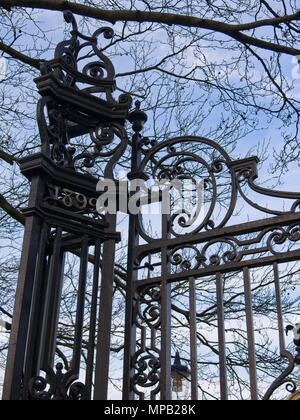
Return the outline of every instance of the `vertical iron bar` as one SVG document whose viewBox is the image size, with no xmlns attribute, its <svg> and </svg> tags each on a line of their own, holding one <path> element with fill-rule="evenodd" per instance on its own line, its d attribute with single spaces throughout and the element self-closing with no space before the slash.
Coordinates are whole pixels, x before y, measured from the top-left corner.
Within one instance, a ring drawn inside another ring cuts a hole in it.
<svg viewBox="0 0 300 420">
<path fill-rule="evenodd" d="M 100 302 L 99 321 L 97 336 L 96 355 L 95 380 L 94 400 L 107 400 L 109 377 L 110 355 L 112 312 L 113 296 L 113 290 L 115 266 L 116 245 L 115 240 L 109 240 L 104 244 L 103 253 Z M 116 231 L 117 219 L 116 215 L 107 215 L 108 224 L 111 231 Z"/>
<path fill-rule="evenodd" d="M 32 302 L 32 294 L 34 282 L 34 276 L 41 229 L 42 225 L 39 217 L 35 215 L 26 217 L 23 247 L 15 301 L 13 318 L 5 373 L 2 400 L 18 400 L 20 396 L 24 363 L 30 314 L 30 310 Z M 32 179 L 28 207 L 34 208 L 43 196 L 44 193 L 45 183 L 38 175 Z"/>
<path fill-rule="evenodd" d="M 44 224 L 41 233 L 37 264 L 35 276 L 32 303 L 32 308 L 30 316 L 30 320 L 26 353 L 26 358 L 24 370 L 23 389 L 22 388 L 23 399 L 28 400 L 28 387 L 30 379 L 34 376 L 38 376 L 40 367 L 38 364 L 38 354 L 41 336 L 41 322 L 45 301 L 45 296 L 47 284 L 46 280 L 47 272 L 47 256 L 46 251 L 49 227 L 45 222 Z"/>
<path fill-rule="evenodd" d="M 228 386 L 227 377 L 226 354 L 226 347 L 225 328 L 224 305 L 224 297 L 223 280 L 222 275 L 219 271 L 216 275 L 217 306 L 218 326 L 219 357 L 220 371 L 220 390 L 221 400 L 228 400 Z"/>
<path fill-rule="evenodd" d="M 129 221 L 128 253 L 127 270 L 126 299 L 125 319 L 124 356 L 123 379 L 123 400 L 134 400 L 134 394 L 132 390 L 132 384 L 131 382 L 134 374 L 134 370 L 132 364 L 132 360 L 136 347 L 136 326 L 134 318 L 134 308 L 135 284 L 137 277 L 137 272 L 134 268 L 134 249 L 139 243 L 137 230 L 136 229 L 136 216 L 130 214 Z"/>
<path fill-rule="evenodd" d="M 97 240 L 95 244 L 94 261 L 93 281 L 92 296 L 91 304 L 90 323 L 90 327 L 88 347 L 87 360 L 86 385 L 87 391 L 89 398 L 91 398 L 92 390 L 92 386 L 94 367 L 95 339 L 96 330 L 97 314 L 98 299 L 99 283 L 100 265 L 101 251 L 101 241 Z"/>
<path fill-rule="evenodd" d="M 59 321 L 60 309 L 62 294 L 64 274 L 65 258 L 65 254 L 62 250 L 60 253 L 56 276 L 55 280 L 56 282 L 56 288 L 55 292 L 56 292 L 54 299 L 53 314 L 53 323 L 51 332 L 50 336 L 50 342 L 49 351 L 52 349 L 52 353 L 49 352 L 49 364 L 51 366 L 54 362 L 55 354 L 57 345 L 58 325 Z"/>
<path fill-rule="evenodd" d="M 41 228 L 40 221 L 36 216 L 27 218 L 25 227 L 24 236 L 23 248 L 21 260 L 19 277 L 18 282 L 15 301 L 14 312 L 10 337 L 5 376 L 3 388 L 3 400 L 18 400 L 20 397 L 23 372 L 23 367 L 27 341 L 27 336 L 30 314 L 30 309 L 32 301 L 32 295 L 35 267 Z"/>
<path fill-rule="evenodd" d="M 139 234 L 137 228 L 139 221 L 138 216 L 130 213 L 130 209 L 128 209 L 129 213 L 129 226 L 128 245 L 127 268 L 126 300 L 125 319 L 124 348 L 123 377 L 123 400 L 130 400 L 134 399 L 134 394 L 132 388 L 132 379 L 134 375 L 134 369 L 132 364 L 132 360 L 136 349 L 136 324 L 134 318 L 134 309 L 135 289 L 138 271 L 134 270 L 135 264 L 135 249 L 139 244 Z M 142 158 L 142 137 L 141 132 L 148 116 L 140 109 L 140 103 L 136 101 L 136 108 L 129 116 L 129 121 L 131 122 L 134 133 L 132 137 L 131 166 L 131 172 L 127 178 L 131 181 L 140 177 L 139 171 Z M 135 193 L 138 191 L 131 191 L 130 196 Z"/>
<path fill-rule="evenodd" d="M 191 400 L 198 400 L 198 379 L 197 356 L 197 321 L 196 298 L 196 294 L 195 279 L 190 277 L 189 282 L 189 305 L 190 327 L 190 337 L 191 371 Z"/>
<path fill-rule="evenodd" d="M 77 304 L 76 313 L 75 332 L 73 352 L 73 356 L 71 366 L 72 370 L 77 374 L 78 374 L 80 370 L 81 352 L 82 348 L 83 328 L 84 324 L 85 302 L 86 285 L 87 277 L 88 260 L 89 246 L 89 242 L 88 237 L 89 236 L 85 235 L 82 240 L 80 260 L 80 265 L 79 278 L 78 289 Z"/>
<path fill-rule="evenodd" d="M 171 285 L 168 281 L 169 264 L 168 259 L 168 249 L 164 246 L 162 249 L 162 253 L 161 257 L 162 261 L 161 286 L 161 311 L 160 315 L 161 319 L 161 338 L 160 361 L 161 365 L 160 380 L 160 386 L 161 400 L 169 400 L 172 398 L 171 385 Z M 162 214 L 162 238 L 165 239 L 169 238 L 169 214 Z"/>
<path fill-rule="evenodd" d="M 50 265 L 47 283 L 47 287 L 45 305 L 42 324 L 42 329 L 40 350 L 39 357 L 39 365 L 44 369 L 52 367 L 54 359 L 56 346 L 57 328 L 59 313 L 61 296 L 63 275 L 64 255 L 62 251 L 62 228 L 57 228 L 53 246 L 53 253 L 50 260 Z"/>
<path fill-rule="evenodd" d="M 284 326 L 283 322 L 282 305 L 281 295 L 280 284 L 280 279 L 279 272 L 278 263 L 273 263 L 274 277 L 275 288 L 276 304 L 277 311 L 278 327 L 279 337 L 280 351 L 281 355 L 286 353 L 286 349 L 284 333 Z"/>
<path fill-rule="evenodd" d="M 246 319 L 247 327 L 248 352 L 249 364 L 250 382 L 251 400 L 258 400 L 257 377 L 256 361 L 255 344 L 255 338 L 253 318 L 252 296 L 251 287 L 251 282 L 249 268 L 247 267 L 243 269 L 243 270 L 245 297 Z"/>
</svg>

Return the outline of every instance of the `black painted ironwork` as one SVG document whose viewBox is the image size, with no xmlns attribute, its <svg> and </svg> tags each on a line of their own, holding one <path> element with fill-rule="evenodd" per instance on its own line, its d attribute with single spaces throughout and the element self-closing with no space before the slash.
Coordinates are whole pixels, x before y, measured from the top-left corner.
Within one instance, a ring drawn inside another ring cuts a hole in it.
<svg viewBox="0 0 300 420">
<path fill-rule="evenodd" d="M 37 109 L 41 143 L 41 153 L 26 158 L 21 161 L 21 172 L 29 179 L 31 186 L 28 208 L 23 212 L 26 217 L 24 242 L 3 394 L 3 399 L 64 400 L 90 400 L 93 380 L 97 385 L 97 396 L 103 397 L 107 391 L 110 345 L 112 291 L 114 276 L 114 249 L 121 236 L 116 230 L 115 216 L 100 215 L 96 208 L 98 194 L 96 190 L 98 179 L 92 171 L 98 160 L 105 164 L 104 176 L 113 180 L 115 166 L 127 147 L 127 135 L 124 127 L 131 101 L 129 96 L 123 95 L 116 102 L 112 95 L 115 88 L 114 67 L 98 46 L 98 38 L 112 39 L 113 31 L 109 28 L 103 28 L 95 32 L 92 37 L 86 37 L 79 32 L 74 17 L 67 11 L 64 19 L 72 25 L 71 38 L 58 44 L 54 59 L 41 65 L 41 76 L 35 80 L 41 97 Z M 62 288 L 64 281 L 65 259 L 68 252 L 79 256 L 80 264 L 77 279 L 73 279 L 77 292 L 77 304 L 71 361 L 67 369 L 63 360 L 57 360 L 56 347 Z M 94 263 L 93 288 L 89 325 L 86 326 L 87 269 L 90 261 Z M 84 381 L 80 377 L 83 335 L 84 329 L 89 331 L 87 350 L 88 367 Z M 99 297 L 100 278 L 106 278 L 102 285 Z M 102 266 L 100 257 L 107 262 Z M 97 313 L 100 299 L 100 314 Z"/>
<path fill-rule="evenodd" d="M 97 162 L 101 160 L 102 176 L 114 181 L 114 168 L 129 146 L 125 125 L 129 121 L 134 132 L 131 142 L 131 171 L 128 177 L 131 181 L 138 179 L 165 181 L 190 179 L 196 185 L 202 182 L 203 192 L 208 206 L 193 214 L 187 210 L 178 213 L 171 199 L 169 211 L 161 215 L 159 233 L 156 237 L 143 221 L 143 215 L 129 215 L 129 233 L 125 323 L 123 399 L 170 399 L 172 395 L 172 366 L 178 365 L 172 356 L 171 335 L 172 285 L 187 281 L 189 286 L 190 367 L 185 366 L 191 385 L 191 398 L 198 399 L 198 376 L 196 280 L 209 276 L 214 290 L 218 329 L 218 360 L 221 399 L 228 400 L 228 388 L 224 310 L 224 275 L 235 271 L 243 274 L 251 399 L 259 399 L 259 387 L 257 383 L 251 278 L 250 273 L 253 268 L 269 266 L 273 271 L 281 357 L 290 364 L 264 395 L 269 400 L 278 388 L 286 384 L 289 391 L 296 392 L 297 382 L 290 376 L 299 362 L 299 339 L 295 339 L 297 356 L 286 350 L 281 299 L 279 264 L 300 259 L 300 193 L 270 190 L 258 186 L 257 157 L 233 161 L 219 144 L 206 138 L 190 136 L 175 138 L 157 144 L 141 134 L 147 118 L 138 101 L 130 113 L 131 97 L 122 94 L 117 102 L 112 95 L 116 87 L 114 66 L 98 45 L 98 38 L 112 39 L 113 31 L 109 28 L 102 28 L 89 37 L 80 33 L 73 15 L 66 11 L 65 20 L 72 25 L 71 38 L 57 45 L 54 59 L 41 65 L 41 76 L 35 79 L 41 98 L 37 106 L 42 152 L 21 160 L 21 170 L 31 183 L 29 203 L 24 213 L 26 220 L 24 242 L 3 394 L 3 399 L 65 400 L 106 399 L 108 395 L 114 266 L 116 243 L 119 239 L 115 214 L 100 215 L 97 210 Z M 77 303 L 71 362 L 68 369 L 56 354 L 58 324 L 66 253 L 78 255 L 80 265 L 76 281 Z M 258 213 L 255 220 L 234 222 L 238 198 Z M 93 264 L 93 284 L 88 326 L 84 326 L 86 305 L 87 266 Z M 89 331 L 87 349 L 87 367 L 85 376 L 81 374 L 82 345 L 84 327 Z M 261 205 L 262 197 L 290 203 L 286 210 Z"/>
<path fill-rule="evenodd" d="M 127 310 L 127 348 L 130 352 L 125 362 L 123 395 L 124 399 L 147 398 L 169 399 L 171 395 L 171 299 L 169 286 L 188 281 L 193 303 L 193 281 L 210 276 L 216 291 L 216 302 L 218 326 L 218 351 L 219 357 L 220 399 L 229 399 L 228 390 L 224 310 L 224 274 L 234 272 L 241 272 L 244 279 L 244 288 L 251 399 L 256 400 L 261 398 L 257 377 L 256 349 L 250 272 L 253 268 L 270 266 L 273 271 L 278 319 L 278 331 L 282 358 L 288 360 L 289 366 L 268 390 L 263 398 L 270 399 L 275 391 L 285 383 L 289 392 L 296 392 L 296 381 L 288 378 L 294 371 L 299 356 L 294 357 L 285 347 L 279 271 L 277 264 L 300 260 L 300 223 L 299 202 L 300 194 L 265 189 L 256 184 L 258 159 L 254 157 L 235 161 L 217 144 L 209 139 L 198 137 L 181 137 L 162 142 L 146 151 L 134 171 L 147 179 L 171 180 L 177 177 L 182 178 L 202 178 L 204 191 L 209 205 L 200 218 L 185 211 L 172 213 L 172 207 L 167 218 L 162 216 L 160 234 L 154 237 L 152 228 L 148 229 L 143 216 L 131 216 L 131 227 L 135 240 L 129 243 L 130 254 L 127 304 L 133 308 Z M 196 340 L 197 326 L 194 320 L 195 307 L 190 306 L 190 329 L 191 333 L 190 350 L 193 381 L 193 397 L 197 398 L 198 377 Z M 258 213 L 254 222 L 233 223 L 238 199 L 243 200 Z M 264 207 L 261 203 L 267 196 L 281 203 L 288 201 L 288 210 Z M 257 201 L 252 198 L 253 192 Z"/>
</svg>

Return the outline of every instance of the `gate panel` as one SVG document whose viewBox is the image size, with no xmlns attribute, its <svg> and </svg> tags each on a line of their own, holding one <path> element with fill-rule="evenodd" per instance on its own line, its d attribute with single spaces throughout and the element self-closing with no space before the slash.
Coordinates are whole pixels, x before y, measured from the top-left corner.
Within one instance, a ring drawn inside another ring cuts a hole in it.
<svg viewBox="0 0 300 420">
<path fill-rule="evenodd" d="M 134 270 L 129 276 L 133 291 L 127 303 L 132 305 L 132 315 L 126 319 L 137 340 L 129 333 L 136 347 L 126 348 L 132 360 L 131 368 L 124 371 L 125 382 L 131 384 L 131 392 L 125 393 L 124 398 L 170 399 L 172 395 L 172 387 L 178 371 L 190 385 L 190 398 L 197 399 L 199 395 L 199 360 L 197 340 L 199 336 L 197 325 L 199 318 L 195 306 L 195 295 L 194 282 L 208 276 L 212 278 L 211 283 L 216 292 L 215 297 L 218 344 L 217 348 L 220 391 L 220 399 L 225 400 L 229 398 L 228 381 L 228 362 L 225 321 L 224 276 L 238 271 L 243 276 L 239 286 L 244 297 L 250 398 L 254 400 L 270 398 L 276 389 L 287 381 L 287 377 L 294 369 L 297 359 L 286 349 L 285 342 L 278 264 L 298 261 L 300 257 L 300 232 L 299 193 L 288 193 L 261 188 L 256 184 L 258 159 L 256 157 L 233 161 L 220 146 L 210 140 L 198 137 L 184 137 L 170 140 L 151 147 L 140 164 L 137 174 L 151 180 L 171 182 L 177 179 L 193 178 L 195 185 L 203 184 L 204 210 L 194 206 L 196 217 L 184 210 L 179 212 L 171 205 L 169 214 L 161 216 L 163 221 L 158 234 L 153 236 L 153 229 L 147 230 L 143 214 L 131 218 L 131 225 L 136 233 L 135 243 L 129 243 L 130 251 L 133 255 Z M 258 382 L 256 351 L 256 329 L 254 325 L 252 277 L 252 270 L 261 270 L 265 267 L 272 269 L 278 325 L 278 333 L 281 358 L 289 360 L 290 366 L 263 396 L 264 385 Z M 171 291 L 181 282 L 188 282 L 190 298 L 188 314 L 189 330 L 188 359 L 183 363 L 176 350 L 176 337 L 170 333 L 172 327 L 171 308 L 174 303 L 174 295 Z M 253 221 L 247 222 L 235 214 L 241 200 L 254 211 Z M 289 391 L 296 391 L 296 383 L 292 381 Z M 264 200 L 272 203 L 272 209 L 268 204 L 263 205 Z M 163 204 L 163 191 L 158 200 Z"/>
</svg>

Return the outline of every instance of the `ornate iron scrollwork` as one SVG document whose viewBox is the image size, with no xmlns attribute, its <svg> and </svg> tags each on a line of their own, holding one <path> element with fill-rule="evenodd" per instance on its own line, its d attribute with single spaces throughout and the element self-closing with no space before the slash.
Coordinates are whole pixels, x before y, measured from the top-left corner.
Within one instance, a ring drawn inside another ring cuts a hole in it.
<svg viewBox="0 0 300 420">
<path fill-rule="evenodd" d="M 290 325 L 286 327 L 286 333 L 288 334 L 289 330 L 294 332 L 294 343 L 296 347 L 296 353 L 294 357 L 290 352 L 286 351 L 282 353 L 282 357 L 288 360 L 289 364 L 285 371 L 273 382 L 267 391 L 264 397 L 264 400 L 269 400 L 276 391 L 281 387 L 285 385 L 287 391 L 291 394 L 296 394 L 298 387 L 298 381 L 290 377 L 294 370 L 296 366 L 300 366 L 300 323 L 293 326 Z"/>
<path fill-rule="evenodd" d="M 133 360 L 133 366 L 136 372 L 133 377 L 133 388 L 135 393 L 141 397 L 143 394 L 143 392 L 139 391 L 138 388 L 152 388 L 151 393 L 153 396 L 159 392 L 160 366 L 160 355 L 158 349 L 146 348 L 139 351 L 135 353 Z"/>
<path fill-rule="evenodd" d="M 160 303 L 161 295 L 160 288 L 155 286 L 151 286 L 144 289 L 139 296 L 137 303 L 137 313 L 136 324 L 140 327 L 148 326 L 148 327 L 157 329 L 160 325 Z"/>
<path fill-rule="evenodd" d="M 71 380 L 70 377 L 71 377 L 70 372 L 63 375 L 63 365 L 59 362 L 56 366 L 56 372 L 49 368 L 45 373 L 45 377 L 41 376 L 37 376 L 31 379 L 29 383 L 29 394 L 31 399 L 36 400 L 87 400 L 88 398 L 86 387 L 83 383 Z"/>
<path fill-rule="evenodd" d="M 182 236 L 188 234 L 194 234 L 201 231 L 223 226 L 233 213 L 236 196 L 236 186 L 234 174 L 230 167 L 231 160 L 225 151 L 217 144 L 207 139 L 199 137 L 187 137 L 173 139 L 157 144 L 149 150 L 141 164 L 140 171 L 144 173 L 151 179 L 161 181 L 188 180 L 196 186 L 203 182 L 203 189 L 210 204 L 204 215 L 199 218 L 199 211 L 192 215 L 189 211 L 175 212 L 170 214 L 170 234 L 177 236 Z M 221 215 L 221 220 L 216 220 L 218 200 L 226 192 L 227 211 Z M 141 224 L 140 229 L 140 234 L 150 242 L 151 238 L 147 233 Z M 218 179 L 223 176 L 226 180 L 225 185 L 220 186 Z M 195 191 L 196 195 L 200 191 Z"/>
<path fill-rule="evenodd" d="M 123 94 L 119 97 L 119 101 L 115 101 L 112 94 L 116 88 L 115 71 L 112 63 L 98 45 L 98 39 L 102 34 L 106 40 L 112 39 L 114 34 L 113 29 L 106 27 L 98 29 L 91 37 L 86 36 L 79 32 L 75 17 L 69 12 L 64 12 L 66 22 L 72 24 L 71 38 L 58 44 L 54 59 L 43 63 L 41 67 L 41 76 L 36 79 L 40 94 L 43 96 L 38 105 L 38 118 L 41 135 L 43 151 L 57 164 L 70 169 L 81 168 L 92 168 L 97 158 L 111 157 L 119 146 L 115 141 L 117 136 L 126 147 L 126 134 L 123 128 L 131 103 L 130 95 Z M 76 137 L 80 137 L 81 146 L 73 145 L 71 140 Z"/>
<path fill-rule="evenodd" d="M 159 381 L 160 377 L 160 351 L 157 346 L 156 339 L 156 335 L 161 323 L 160 313 L 161 297 L 161 292 L 160 287 L 152 286 L 140 290 L 137 298 L 136 307 L 135 323 L 140 332 L 140 338 L 138 341 L 139 350 L 137 350 L 133 356 L 132 364 L 135 373 L 132 379 L 132 387 L 134 392 L 140 399 L 144 399 L 146 390 L 149 389 L 151 400 L 159 393 L 160 389 Z"/>
<path fill-rule="evenodd" d="M 224 272 L 243 272 L 245 286 L 247 271 L 254 267 L 262 267 L 300 259 L 300 237 L 299 212 L 300 192 L 292 193 L 263 188 L 256 184 L 258 176 L 258 159 L 254 157 L 240 160 L 232 160 L 221 146 L 206 138 L 188 136 L 167 140 L 157 144 L 146 150 L 142 149 L 144 156 L 136 171 L 151 183 L 157 181 L 161 185 L 170 184 L 176 180 L 189 179 L 193 185 L 202 183 L 202 192 L 205 204 L 199 212 L 195 205 L 195 214 L 183 208 L 179 211 L 171 204 L 166 227 L 153 229 L 148 218 L 141 214 L 134 221 L 134 227 L 140 243 L 133 246 L 135 269 L 134 290 L 137 296 L 135 316 L 135 324 L 138 328 L 137 352 L 133 352 L 133 364 L 135 372 L 131 378 L 133 382 L 132 389 L 141 399 L 147 395 L 147 384 L 154 386 L 147 374 L 152 373 L 148 361 L 152 363 L 153 350 L 157 349 L 159 355 L 166 349 L 159 349 L 160 342 L 155 341 L 151 343 L 147 337 L 154 331 L 151 322 L 157 323 L 156 328 L 161 329 L 157 302 L 153 303 L 152 299 L 144 299 L 144 295 L 166 283 L 175 283 L 215 275 L 221 279 Z M 266 399 L 270 398 L 278 387 L 285 385 L 288 392 L 295 392 L 297 387 L 291 376 L 295 366 L 295 357 L 282 349 L 282 357 L 288 360 L 289 364 L 287 368 L 274 383 L 266 395 Z M 253 221 L 243 219 L 243 207 L 250 208 Z M 219 314 L 222 313 L 223 298 L 217 302 Z M 262 206 L 262 197 L 266 202 L 272 199 L 272 205 Z M 164 369 L 155 362 L 154 365 L 161 373 Z M 161 227 L 166 219 L 160 214 Z M 156 390 L 169 396 L 167 390 Z M 162 387 L 166 385 L 168 378 L 161 382 Z M 141 312 L 143 301 L 146 307 Z M 145 317 L 148 312 L 154 317 Z M 276 210 L 276 199 L 279 206 Z"/>
</svg>

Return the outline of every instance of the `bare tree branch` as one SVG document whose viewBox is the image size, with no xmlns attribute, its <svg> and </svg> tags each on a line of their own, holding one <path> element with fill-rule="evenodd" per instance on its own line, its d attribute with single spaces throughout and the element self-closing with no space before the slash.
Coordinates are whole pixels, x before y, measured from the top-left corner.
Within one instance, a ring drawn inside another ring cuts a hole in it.
<svg viewBox="0 0 300 420">
<path fill-rule="evenodd" d="M 274 43 L 241 33 L 241 31 L 272 26 L 277 27 L 282 23 L 288 23 L 300 20 L 300 10 L 294 14 L 257 21 L 244 24 L 238 24 L 234 25 L 209 19 L 202 19 L 197 17 L 170 13 L 152 12 L 136 10 L 108 10 L 62 0 L 39 0 L 38 2 L 33 0 L 0 0 L 0 6 L 9 10 L 14 7 L 26 7 L 60 11 L 70 10 L 72 12 L 80 15 L 114 23 L 118 21 L 146 22 L 159 23 L 169 25 L 177 25 L 185 27 L 204 29 L 224 34 L 240 42 L 275 52 L 291 55 L 300 55 L 300 49 Z"/>
<path fill-rule="evenodd" d="M 7 201 L 5 197 L 1 194 L 0 195 L 0 206 L 8 215 L 22 224 L 25 224 L 25 219 L 24 215 L 20 212 Z"/>
<path fill-rule="evenodd" d="M 1 149 L 0 150 L 0 159 L 4 160 L 7 163 L 11 165 L 12 165 L 16 162 L 18 162 L 18 159 L 12 155 Z"/>
<path fill-rule="evenodd" d="M 40 68 L 41 60 L 36 59 L 28 56 L 3 43 L 4 42 L 0 42 L 0 50 L 1 50 L 5 53 L 6 53 L 15 59 L 16 59 L 35 68 L 39 70 Z"/>
</svg>

